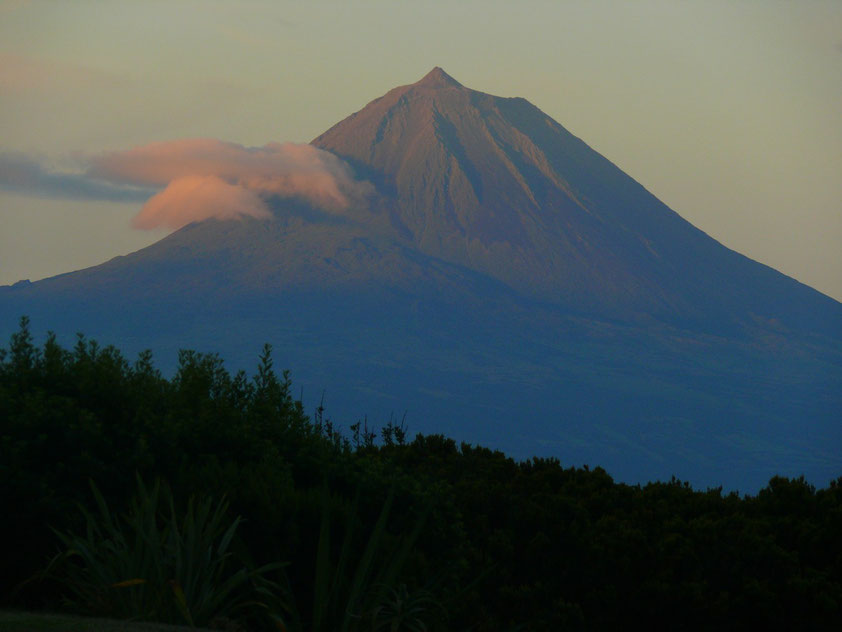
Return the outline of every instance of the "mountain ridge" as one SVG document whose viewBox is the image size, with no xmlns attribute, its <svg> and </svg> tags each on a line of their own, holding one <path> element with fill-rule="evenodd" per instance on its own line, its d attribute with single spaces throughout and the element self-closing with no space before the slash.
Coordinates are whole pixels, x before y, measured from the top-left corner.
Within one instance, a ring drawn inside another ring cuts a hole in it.
<svg viewBox="0 0 842 632">
<path fill-rule="evenodd" d="M 423 252 L 479 270 L 536 298 L 555 297 L 568 306 L 588 306 L 633 318 L 641 312 L 675 313 L 697 320 L 711 318 L 720 293 L 730 293 L 730 300 L 747 302 L 761 317 L 809 320 L 809 310 L 787 315 L 764 302 L 764 292 L 751 293 L 752 283 L 776 284 L 785 277 L 765 266 L 752 269 L 751 260 L 735 253 L 687 222 L 639 184 L 525 99 L 497 97 L 468 89 L 437 67 L 416 83 L 395 88 L 337 124 L 311 142 L 361 168 L 389 198 L 391 222 Z M 742 274 L 731 283 L 726 272 Z M 842 311 L 832 326 L 842 325 Z"/>
</svg>

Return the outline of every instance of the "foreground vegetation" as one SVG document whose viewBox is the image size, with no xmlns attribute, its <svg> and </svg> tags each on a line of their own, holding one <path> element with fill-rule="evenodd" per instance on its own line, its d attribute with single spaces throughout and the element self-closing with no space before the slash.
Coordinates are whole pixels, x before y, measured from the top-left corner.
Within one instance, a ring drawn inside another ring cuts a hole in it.
<svg viewBox="0 0 842 632">
<path fill-rule="evenodd" d="M 436 435 L 408 438 L 404 426 L 390 422 L 376 434 L 360 422 L 341 432 L 318 409 L 311 419 L 292 397 L 289 376 L 275 374 L 269 349 L 263 349 L 255 375 L 229 374 L 219 357 L 183 351 L 174 377 L 164 378 L 146 353 L 130 364 L 119 352 L 80 337 L 74 349 L 63 349 L 52 336 L 36 348 L 25 320 L 0 355 L 0 525 L 0 588 L 6 607 L 53 610 L 63 607 L 80 614 L 240 630 L 617 630 L 636 622 L 655 630 L 837 630 L 842 601 L 842 478 L 817 491 L 802 479 L 775 478 L 754 497 L 695 490 L 676 480 L 636 487 L 617 483 L 601 468 L 565 468 L 554 458 L 515 462 L 503 454 Z"/>
<path fill-rule="evenodd" d="M 0 611 L 0 629 L 4 632 L 202 632 L 196 628 L 137 622 L 130 622 L 119 620 L 95 619 L 69 615 L 61 615 L 15 611 Z"/>
</svg>

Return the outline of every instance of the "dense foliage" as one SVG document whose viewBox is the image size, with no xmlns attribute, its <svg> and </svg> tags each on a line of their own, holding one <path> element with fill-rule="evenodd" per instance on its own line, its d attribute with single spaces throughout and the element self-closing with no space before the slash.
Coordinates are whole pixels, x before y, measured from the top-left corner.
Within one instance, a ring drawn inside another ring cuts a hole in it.
<svg viewBox="0 0 842 632">
<path fill-rule="evenodd" d="M 54 608 L 63 597 L 85 611 L 85 599 L 71 599 L 81 586 L 65 577 L 58 583 L 42 572 L 65 544 L 113 545 L 126 535 L 116 517 L 108 537 L 96 515 L 122 515 L 126 526 L 145 510 L 136 490 L 167 489 L 168 504 L 146 521 L 152 530 L 200 528 L 213 512 L 212 538 L 225 537 L 225 573 L 218 580 L 265 578 L 251 585 L 267 617 L 241 615 L 251 628 L 282 619 L 288 629 L 477 630 L 617 630 L 633 622 L 663 630 L 838 630 L 842 600 L 842 478 L 818 491 L 802 479 L 775 478 L 754 497 L 695 490 L 676 480 L 639 486 L 617 484 L 602 468 L 565 468 L 554 458 L 515 462 L 501 453 L 432 435 L 408 439 L 403 425 L 389 422 L 377 435 L 358 422 L 342 433 L 317 410 L 311 419 L 292 396 L 289 375 L 274 373 L 269 348 L 263 350 L 255 375 L 229 374 L 218 356 L 184 351 L 172 379 L 162 376 L 146 353 L 131 364 L 115 349 L 80 338 L 72 350 L 62 348 L 52 335 L 36 347 L 25 319 L 0 356 L 0 528 L 0 587 L 6 605 Z M 77 576 L 93 577 L 91 568 L 69 559 Z M 223 613 L 228 626 L 237 618 L 229 606 Z M 126 590 L 142 582 L 125 576 Z M 205 562 L 219 569 L 223 558 Z M 202 588 L 212 598 L 215 585 Z M 204 619 L 215 620 L 208 606 Z"/>
</svg>

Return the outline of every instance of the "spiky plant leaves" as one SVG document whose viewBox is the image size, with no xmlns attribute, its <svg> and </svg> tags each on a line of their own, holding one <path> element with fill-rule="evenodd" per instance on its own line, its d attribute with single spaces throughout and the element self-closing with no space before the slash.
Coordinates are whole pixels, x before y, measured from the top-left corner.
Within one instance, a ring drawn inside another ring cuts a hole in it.
<svg viewBox="0 0 842 632">
<path fill-rule="evenodd" d="M 58 573 L 69 593 L 69 601 L 84 613 L 203 626 L 216 617 L 230 617 L 246 610 L 269 609 L 259 598 L 261 594 L 278 588 L 266 575 L 280 568 L 283 564 L 269 564 L 253 570 L 236 561 L 231 548 L 240 519 L 228 520 L 226 500 L 215 501 L 210 498 L 191 499 L 183 513 L 177 513 L 171 492 L 157 481 L 148 489 L 138 476 L 136 493 L 125 516 L 119 518 L 113 515 L 99 490 L 90 483 L 98 511 L 93 513 L 81 507 L 85 523 L 84 535 L 56 532 L 66 551 L 51 563 L 50 570 L 60 569 Z M 161 510 L 162 498 L 167 506 Z"/>
<path fill-rule="evenodd" d="M 293 592 L 286 573 L 281 572 L 279 582 L 270 581 L 261 576 L 255 579 L 256 592 L 261 598 L 261 607 L 265 608 L 267 617 L 277 630 L 284 632 L 301 632 L 304 628 L 296 606 Z"/>
<path fill-rule="evenodd" d="M 430 592 L 422 589 L 410 592 L 405 584 L 401 584 L 396 588 L 388 588 L 387 593 L 381 601 L 373 610 L 371 616 L 373 632 L 384 630 L 391 632 L 427 632 L 427 626 L 423 617 L 432 609 L 442 609 L 441 605 Z"/>
<path fill-rule="evenodd" d="M 160 608 L 157 602 L 160 596 L 153 593 L 158 583 L 154 571 L 160 560 L 154 558 L 161 547 L 154 511 L 158 503 L 159 483 L 149 490 L 138 480 L 138 490 L 125 520 L 134 527 L 123 529 L 94 483 L 90 485 L 97 510 L 95 514 L 80 506 L 85 523 L 85 536 L 56 532 L 65 550 L 63 554 L 55 557 L 47 572 L 57 568 L 69 593 L 67 601 L 87 612 L 112 616 L 128 615 L 134 618 L 149 618 L 150 614 Z"/>
<path fill-rule="evenodd" d="M 177 607 L 187 623 L 192 627 L 195 627 L 194 621 L 189 608 L 186 597 L 182 588 L 175 580 L 170 580 L 170 585 L 172 588 Z"/>
<path fill-rule="evenodd" d="M 358 619 L 362 610 L 360 603 L 370 588 L 368 582 L 375 555 L 382 545 L 386 525 L 394 498 L 394 494 L 391 490 L 384 504 L 377 521 L 371 533 L 354 575 L 346 602 L 345 613 L 341 627 L 342 632 L 347 632 Z"/>
<path fill-rule="evenodd" d="M 313 590 L 314 595 L 313 600 L 312 626 L 314 631 L 321 631 L 328 612 L 327 606 L 331 603 L 330 594 L 331 583 L 330 572 L 330 497 L 325 487 L 322 497 L 322 511 L 319 537 L 317 546 L 315 574 Z"/>
<path fill-rule="evenodd" d="M 359 517 L 358 513 L 360 497 L 359 491 L 350 506 L 332 496 L 326 484 L 316 492 L 321 514 L 316 550 L 312 590 L 311 618 L 308 626 L 303 623 L 298 606 L 287 579 L 279 600 L 284 604 L 282 613 L 275 610 L 274 619 L 280 629 L 298 632 L 355 632 L 368 629 L 373 611 L 389 591 L 397 586 L 396 582 L 422 530 L 428 511 L 416 518 L 410 534 L 395 538 L 387 530 L 394 502 L 394 490 L 390 492 L 381 507 L 376 521 L 360 550 Z M 338 514 L 344 522 L 342 539 L 336 548 L 332 533 L 332 525 L 337 516 L 336 507 L 337 503 L 344 508 Z"/>
</svg>

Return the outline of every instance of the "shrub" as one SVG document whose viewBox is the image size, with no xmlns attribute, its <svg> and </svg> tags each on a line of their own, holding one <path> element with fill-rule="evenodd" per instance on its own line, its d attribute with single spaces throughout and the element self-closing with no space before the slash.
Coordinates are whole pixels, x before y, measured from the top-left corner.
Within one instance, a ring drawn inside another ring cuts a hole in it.
<svg viewBox="0 0 842 632">
<path fill-rule="evenodd" d="M 81 507 L 85 524 L 84 534 L 56 532 L 65 550 L 52 561 L 48 572 L 58 576 L 67 590 L 67 600 L 77 611 L 93 615 L 194 625 L 207 625 L 214 619 L 246 616 L 250 610 L 266 608 L 257 598 L 258 589 L 271 583 L 265 575 L 281 565 L 274 564 L 252 570 L 234 556 L 232 545 L 241 518 L 228 519 L 226 500 L 215 501 L 209 497 L 190 499 L 184 511 L 178 515 L 170 489 L 157 480 L 149 489 L 138 476 L 136 493 L 125 516 L 115 516 L 95 484 L 90 483 L 97 507 L 95 513 Z"/>
</svg>

